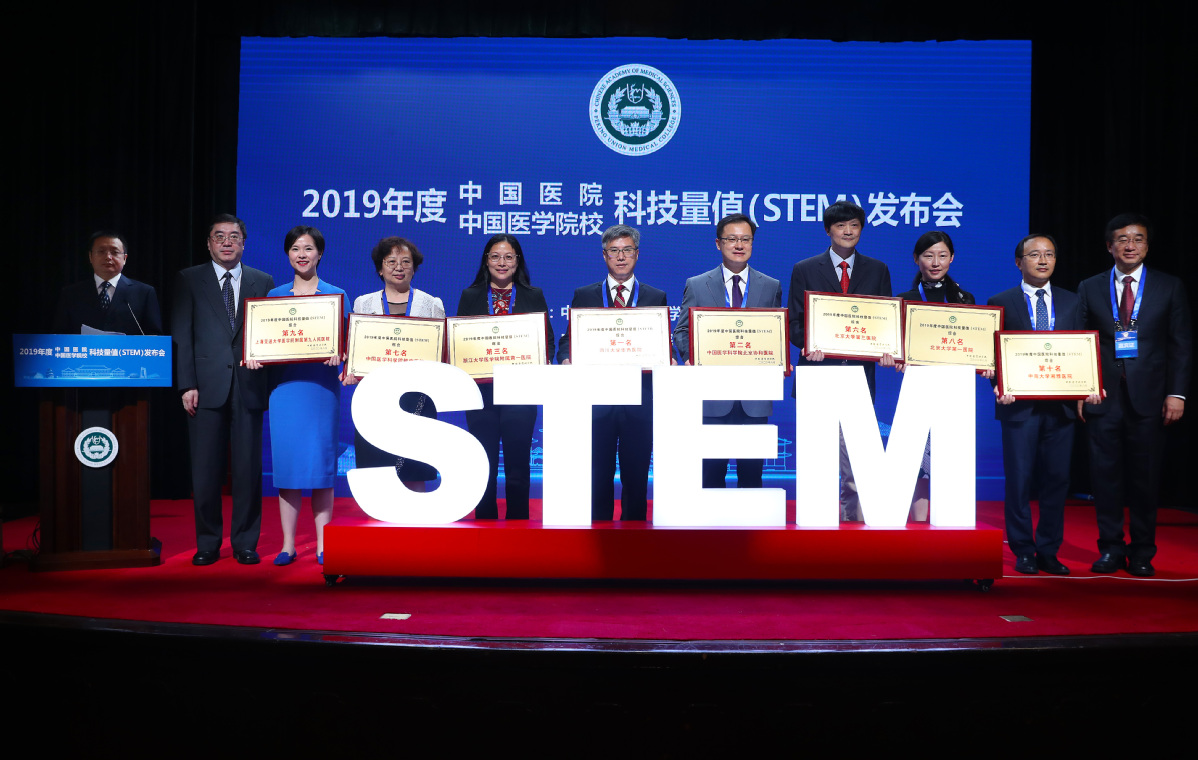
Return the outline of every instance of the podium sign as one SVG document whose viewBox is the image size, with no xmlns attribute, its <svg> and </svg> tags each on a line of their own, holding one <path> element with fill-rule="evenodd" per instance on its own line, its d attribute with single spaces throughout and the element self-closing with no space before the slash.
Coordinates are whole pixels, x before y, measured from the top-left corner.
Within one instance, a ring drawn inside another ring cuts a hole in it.
<svg viewBox="0 0 1198 760">
<path fill-rule="evenodd" d="M 171 340 L 169 336 L 82 335 L 76 334 L 14 334 L 13 338 L 14 382 L 15 387 L 66 388 L 134 387 L 170 387 L 172 383 Z"/>
</svg>

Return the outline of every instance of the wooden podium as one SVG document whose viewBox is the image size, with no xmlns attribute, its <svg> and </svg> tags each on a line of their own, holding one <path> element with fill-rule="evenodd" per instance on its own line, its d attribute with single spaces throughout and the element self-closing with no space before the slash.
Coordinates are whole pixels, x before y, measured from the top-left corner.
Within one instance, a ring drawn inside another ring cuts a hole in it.
<svg viewBox="0 0 1198 760">
<path fill-rule="evenodd" d="M 154 566 L 160 563 L 160 544 L 150 536 L 149 397 L 152 387 L 170 385 L 170 337 L 148 336 L 14 335 L 16 386 L 39 387 L 40 549 L 29 567 L 40 571 Z M 86 466 L 74 451 L 81 432 L 93 428 L 102 428 L 116 439 L 116 457 L 102 466 Z M 23 344 L 34 344 L 39 353 L 19 352 Z"/>
</svg>

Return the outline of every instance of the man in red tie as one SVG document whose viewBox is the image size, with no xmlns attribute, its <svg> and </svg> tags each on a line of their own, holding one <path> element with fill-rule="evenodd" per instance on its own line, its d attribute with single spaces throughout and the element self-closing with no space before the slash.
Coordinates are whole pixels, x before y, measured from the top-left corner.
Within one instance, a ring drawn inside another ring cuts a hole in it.
<svg viewBox="0 0 1198 760">
<path fill-rule="evenodd" d="M 1184 285 L 1177 277 L 1144 267 L 1153 224 L 1141 214 L 1121 214 L 1108 222 L 1104 236 L 1115 266 L 1082 282 L 1079 291 L 1084 327 L 1099 331 L 1102 377 L 1108 396 L 1101 405 L 1078 404 L 1079 415 L 1087 424 L 1091 456 L 1091 487 L 1095 500 L 1100 558 L 1091 567 L 1095 573 L 1112 573 L 1125 568 L 1132 576 L 1154 576 L 1155 530 L 1165 426 L 1182 419 L 1191 370 L 1192 340 L 1190 311 Z M 1130 508 L 1130 542 L 1124 542 L 1124 504 Z"/>
<path fill-rule="evenodd" d="M 652 379 L 650 373 L 642 375 L 642 399 L 640 405 L 596 405 L 592 407 L 592 520 L 612 520 L 614 515 L 614 481 L 618 455 L 621 489 L 621 520 L 645 520 L 647 516 L 647 487 L 653 441 Z M 616 225 L 605 230 L 601 239 L 601 250 L 608 272 L 604 280 L 576 289 L 570 308 L 622 308 L 667 306 L 666 292 L 638 281 L 634 273 L 639 255 L 640 232 L 630 226 Z M 558 355 L 561 364 L 571 363 L 569 330 L 560 339 Z"/>
<path fill-rule="evenodd" d="M 866 222 L 865 211 L 847 199 L 829 205 L 823 216 L 825 231 L 830 239 L 830 245 L 824 252 L 798 262 L 793 266 L 788 299 L 790 339 L 801 350 L 798 365 L 824 361 L 823 353 L 818 351 L 805 355 L 805 291 L 862 295 L 892 296 L 890 273 L 886 263 L 857 252 L 857 246 Z M 856 488 L 842 435 L 840 445 L 841 496 L 840 501 L 842 519 L 856 521 L 861 519 Z M 863 366 L 872 399 L 876 394 L 874 362 L 839 360 L 841 364 Z M 879 362 L 884 366 L 894 366 L 894 359 L 887 353 Z"/>
</svg>

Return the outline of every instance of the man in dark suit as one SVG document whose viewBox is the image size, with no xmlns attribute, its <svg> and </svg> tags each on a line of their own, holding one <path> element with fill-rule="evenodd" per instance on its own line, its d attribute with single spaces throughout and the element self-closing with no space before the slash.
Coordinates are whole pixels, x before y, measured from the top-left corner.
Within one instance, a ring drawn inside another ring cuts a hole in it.
<svg viewBox="0 0 1198 760">
<path fill-rule="evenodd" d="M 157 296 L 153 287 L 133 280 L 122 274 L 128 251 L 122 236 L 114 231 L 102 230 L 93 234 L 89 240 L 88 255 L 94 277 L 62 288 L 54 320 L 54 333 L 80 334 L 83 324 L 100 331 L 139 335 L 157 335 L 163 332 Z"/>
<path fill-rule="evenodd" d="M 673 332 L 675 349 L 686 364 L 690 364 L 689 307 L 778 308 L 781 304 L 781 290 L 779 281 L 748 266 L 757 226 L 744 214 L 732 214 L 721 219 L 716 228 L 716 245 L 722 256 L 722 264 L 715 269 L 688 279 L 685 288 L 679 317 Z M 772 409 L 772 402 L 764 400 L 708 400 L 703 403 L 704 424 L 765 424 Z M 739 488 L 761 488 L 764 461 L 760 459 L 737 459 L 737 484 Z M 703 464 L 703 488 L 724 488 L 728 465 L 727 459 L 704 459 Z"/>
<path fill-rule="evenodd" d="M 180 271 L 175 284 L 172 317 L 172 334 L 177 366 L 177 384 L 189 422 L 193 490 L 197 535 L 197 551 L 192 560 L 194 565 L 208 565 L 217 561 L 223 536 L 221 489 L 225 478 L 225 462 L 231 458 L 233 507 L 230 537 L 234 556 L 241 565 L 260 562 L 256 549 L 261 523 L 261 445 L 263 412 L 268 402 L 267 374 L 242 367 L 244 303 L 247 298 L 265 297 L 274 286 L 272 276 L 241 264 L 246 238 L 245 224 L 233 215 L 223 214 L 216 216 L 208 230 L 207 247 L 211 261 Z"/>
<path fill-rule="evenodd" d="M 1034 575 L 1040 570 L 1057 575 L 1068 575 L 1069 569 L 1056 558 L 1063 539 L 1064 506 L 1067 493 L 1076 415 L 1073 402 L 1042 400 L 1017 400 L 1012 396 L 996 396 L 995 418 L 1001 423 L 1005 485 L 1005 522 L 1009 548 L 1016 557 L 1016 571 Z M 1056 242 L 1050 235 L 1034 234 L 1024 237 L 1015 248 L 1015 262 L 1022 274 L 1022 284 L 989 298 L 988 305 L 1004 307 L 1004 329 L 1018 331 L 1083 330 L 1078 295 L 1050 284 L 1056 261 Z M 1039 522 L 1033 529 L 1029 500 L 1033 482 L 1038 476 Z"/>
<path fill-rule="evenodd" d="M 653 441 L 652 377 L 648 372 L 642 375 L 641 405 L 596 405 L 592 407 L 592 468 L 591 507 L 593 520 L 612 520 L 614 515 L 614 479 L 618 454 L 621 488 L 621 520 L 645 520 L 647 516 L 647 488 Z M 665 292 L 637 280 L 634 273 L 639 254 L 639 230 L 625 225 L 615 225 L 604 231 L 601 240 L 601 248 L 608 271 L 607 279 L 576 289 L 570 308 L 631 307 L 663 307 L 668 305 Z M 561 364 L 571 363 L 569 330 L 560 338 L 558 355 Z"/>
<path fill-rule="evenodd" d="M 1114 260 L 1114 267 L 1082 282 L 1079 291 L 1084 326 L 1099 331 L 1102 374 L 1108 397 L 1100 406 L 1086 404 L 1083 419 L 1087 423 L 1091 456 L 1091 477 L 1098 523 L 1100 556 L 1091 569 L 1097 573 L 1111 573 L 1126 567 L 1130 574 L 1147 578 L 1155 573 L 1151 561 L 1156 552 L 1155 530 L 1165 426 L 1182 419 L 1191 370 L 1192 344 L 1190 308 L 1183 283 L 1176 277 L 1144 267 L 1153 224 L 1141 214 L 1121 214 L 1108 222 L 1105 233 L 1108 251 Z M 1124 543 L 1124 503 L 1130 507 L 1130 543 Z"/>
<path fill-rule="evenodd" d="M 793 268 L 788 299 L 790 339 L 801 353 L 797 365 L 824 361 L 823 351 L 805 352 L 805 291 L 884 296 L 892 296 L 890 273 L 885 263 L 858 252 L 856 248 L 865 224 L 865 212 L 860 206 L 848 201 L 837 201 L 825 210 L 823 220 L 826 234 L 830 237 L 830 246 L 825 251 L 796 263 Z M 840 442 L 841 508 L 842 520 L 861 520 L 858 496 L 842 434 Z M 876 395 L 874 362 L 842 360 L 840 364 L 864 367 L 871 398 Z M 879 362 L 884 366 L 894 366 L 893 357 L 886 353 Z"/>
</svg>

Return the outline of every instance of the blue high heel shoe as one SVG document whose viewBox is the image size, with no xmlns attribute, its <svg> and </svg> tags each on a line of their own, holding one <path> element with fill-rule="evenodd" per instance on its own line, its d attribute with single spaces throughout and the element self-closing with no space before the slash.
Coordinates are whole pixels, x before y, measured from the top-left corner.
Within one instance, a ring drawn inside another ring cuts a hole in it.
<svg viewBox="0 0 1198 760">
<path fill-rule="evenodd" d="M 319 552 L 321 553 L 318 553 L 318 563 L 319 565 L 323 565 L 323 552 Z"/>
<path fill-rule="evenodd" d="M 284 551 L 278 554 L 273 561 L 273 564 L 277 566 L 286 566 L 296 561 L 298 552 L 289 554 L 290 553 Z"/>
</svg>

